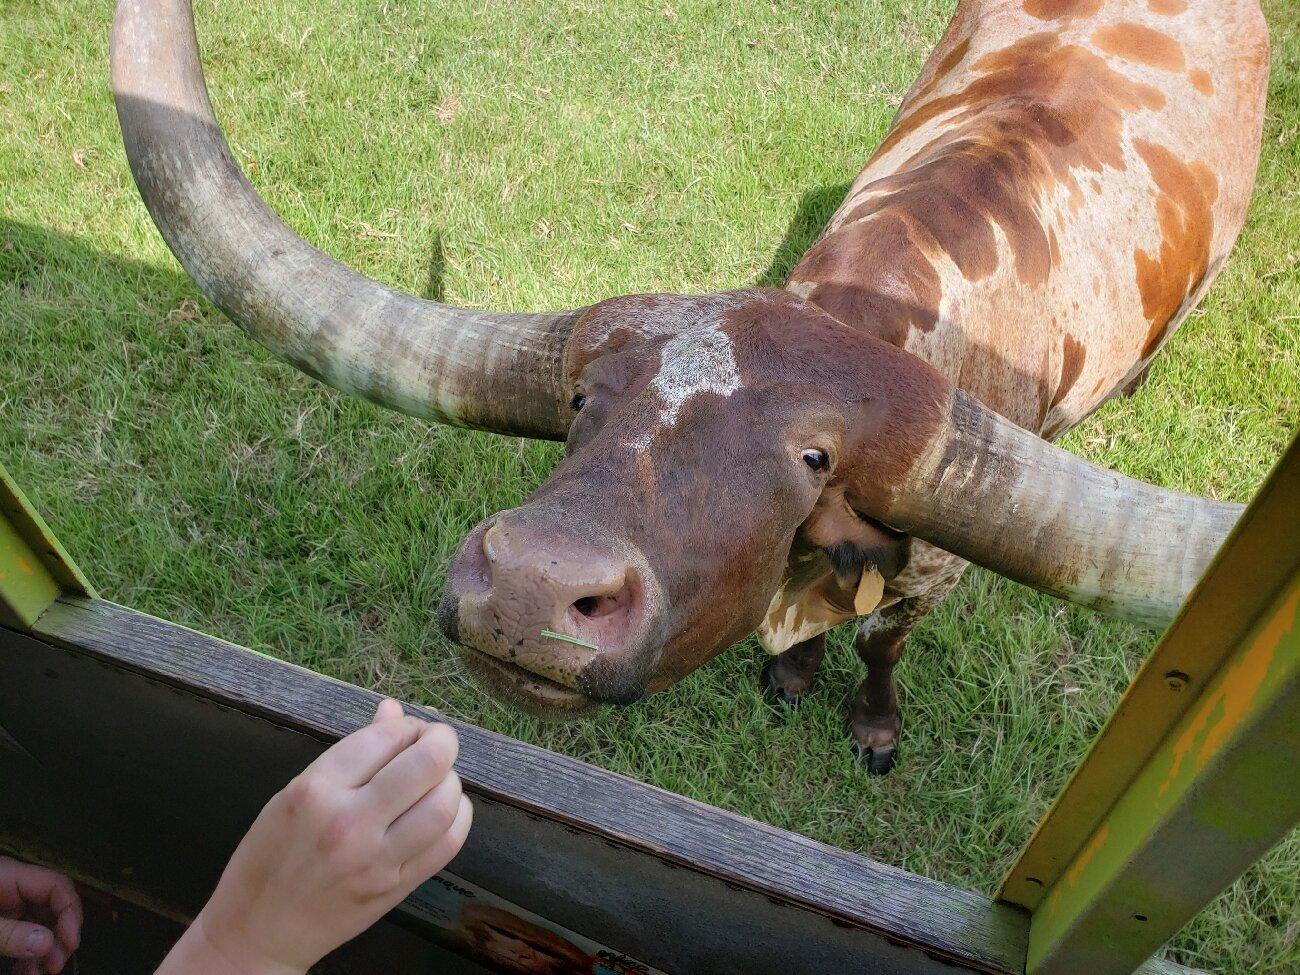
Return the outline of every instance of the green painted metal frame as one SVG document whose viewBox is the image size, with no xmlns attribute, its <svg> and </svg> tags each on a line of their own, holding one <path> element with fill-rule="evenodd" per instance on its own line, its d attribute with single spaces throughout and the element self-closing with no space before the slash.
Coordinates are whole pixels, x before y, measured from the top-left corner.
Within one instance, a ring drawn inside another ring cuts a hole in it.
<svg viewBox="0 0 1300 975">
<path fill-rule="evenodd" d="M 998 898 L 1032 910 L 1027 975 L 1128 974 L 1300 821 L 1300 719 L 1300 522 L 1300 440 L 1295 439 L 1134 681 L 1118 708 L 1003 882 Z"/>
<path fill-rule="evenodd" d="M 0 464 L 0 625 L 27 632 L 43 612 L 62 594 L 95 597 L 93 588 L 22 493 L 4 468 Z"/>
</svg>

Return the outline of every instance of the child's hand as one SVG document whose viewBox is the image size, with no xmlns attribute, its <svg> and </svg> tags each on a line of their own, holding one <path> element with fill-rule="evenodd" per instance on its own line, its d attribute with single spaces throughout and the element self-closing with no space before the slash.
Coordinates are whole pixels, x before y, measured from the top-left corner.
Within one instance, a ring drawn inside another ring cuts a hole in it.
<svg viewBox="0 0 1300 975">
<path fill-rule="evenodd" d="M 79 943 L 82 914 L 81 902 L 70 880 L 53 871 L 0 856 L 0 958 L 15 959 L 12 971 L 15 975 L 53 975 L 62 971 L 66 962 Z"/>
<path fill-rule="evenodd" d="M 455 856 L 467 836 L 473 811 L 452 768 L 458 746 L 455 730 L 445 724 L 431 724 L 404 715 L 394 700 L 381 703 L 372 724 L 335 744 L 268 803 L 232 857 L 212 897 L 158 973 L 302 973 L 330 951 L 366 929 Z"/>
</svg>

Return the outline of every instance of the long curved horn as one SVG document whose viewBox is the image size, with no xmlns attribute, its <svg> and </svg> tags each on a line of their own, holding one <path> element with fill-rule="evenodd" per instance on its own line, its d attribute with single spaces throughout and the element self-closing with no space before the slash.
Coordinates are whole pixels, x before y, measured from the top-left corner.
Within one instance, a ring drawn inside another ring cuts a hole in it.
<svg viewBox="0 0 1300 975">
<path fill-rule="evenodd" d="M 1024 584 L 1106 613 L 1157 627 L 1169 624 L 1241 514 L 1242 505 L 1217 502 L 1146 484 L 1091 464 L 1021 429 L 961 391 L 949 389 L 934 414 L 938 419 L 905 475 L 884 491 L 868 491 L 870 513 L 891 525 Z"/>
<path fill-rule="evenodd" d="M 307 373 L 335 387 L 407 413 L 451 424 L 527 436 L 563 439 L 569 424 L 560 371 L 564 343 L 582 311 L 551 314 L 512 314 L 466 310 L 406 295 L 350 270 L 304 242 L 262 201 L 236 164 L 214 116 L 203 77 L 189 0 L 119 0 L 112 37 L 112 84 L 128 159 L 141 194 L 165 241 L 205 294 L 254 339 Z"/>
</svg>

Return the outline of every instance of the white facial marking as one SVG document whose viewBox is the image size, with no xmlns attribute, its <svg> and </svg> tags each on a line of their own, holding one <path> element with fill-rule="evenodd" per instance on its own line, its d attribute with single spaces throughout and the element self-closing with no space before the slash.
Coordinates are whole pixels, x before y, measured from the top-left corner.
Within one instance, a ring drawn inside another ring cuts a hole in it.
<svg viewBox="0 0 1300 975">
<path fill-rule="evenodd" d="M 646 390 L 657 395 L 663 404 L 658 423 L 636 438 L 631 445 L 640 452 L 648 448 L 658 430 L 675 427 L 682 408 L 689 399 L 705 392 L 727 397 L 740 388 L 740 379 L 731 340 L 721 328 L 719 321 L 710 321 L 687 329 L 669 339 L 661 349 L 659 371 Z"/>
<path fill-rule="evenodd" d="M 661 369 L 652 384 L 664 401 L 663 422 L 670 427 L 676 424 L 678 413 L 687 400 L 700 393 L 713 393 L 726 397 L 739 389 L 739 378 L 731 340 L 715 323 L 690 329 L 670 339 L 661 350 Z"/>
</svg>

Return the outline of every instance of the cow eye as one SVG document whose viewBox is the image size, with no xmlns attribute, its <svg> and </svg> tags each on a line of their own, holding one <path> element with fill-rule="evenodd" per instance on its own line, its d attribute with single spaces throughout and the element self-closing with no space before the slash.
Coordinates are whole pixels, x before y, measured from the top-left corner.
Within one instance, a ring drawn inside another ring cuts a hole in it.
<svg viewBox="0 0 1300 975">
<path fill-rule="evenodd" d="M 821 471 L 826 470 L 829 464 L 829 455 L 824 451 L 819 449 L 811 448 L 802 451 L 801 457 L 804 463 L 813 471 Z"/>
<path fill-rule="evenodd" d="M 586 394 L 578 393 L 573 398 L 570 403 L 570 405 L 574 411 L 581 411 L 587 400 Z"/>
</svg>

